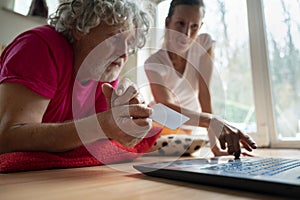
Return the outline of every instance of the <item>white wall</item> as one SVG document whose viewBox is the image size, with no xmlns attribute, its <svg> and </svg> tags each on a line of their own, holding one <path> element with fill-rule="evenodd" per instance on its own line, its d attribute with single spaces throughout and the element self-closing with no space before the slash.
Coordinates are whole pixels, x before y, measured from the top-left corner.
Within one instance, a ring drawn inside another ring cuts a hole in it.
<svg viewBox="0 0 300 200">
<path fill-rule="evenodd" d="M 13 8 L 14 2 L 13 0 L 0 0 L 0 5 L 1 9 L 3 7 L 9 8 Z"/>
<path fill-rule="evenodd" d="M 0 0 L 0 44 L 8 45 L 7 44 L 14 38 L 19 34 L 24 31 L 29 29 L 46 23 L 46 22 L 41 19 L 33 17 L 26 17 L 19 14 L 14 13 L 5 9 L 3 9 L 3 7 L 7 8 L 12 8 L 13 6 L 13 1 L 9 0 Z"/>
</svg>

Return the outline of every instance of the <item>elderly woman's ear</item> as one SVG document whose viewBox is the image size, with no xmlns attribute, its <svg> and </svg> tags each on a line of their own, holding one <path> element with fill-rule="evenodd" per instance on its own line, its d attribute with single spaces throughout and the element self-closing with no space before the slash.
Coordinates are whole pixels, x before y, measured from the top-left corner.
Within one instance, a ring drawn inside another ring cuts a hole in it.
<svg viewBox="0 0 300 200">
<path fill-rule="evenodd" d="M 82 38 L 83 34 L 79 32 L 74 28 L 72 29 L 72 33 L 74 40 L 78 41 L 79 40 Z"/>
</svg>

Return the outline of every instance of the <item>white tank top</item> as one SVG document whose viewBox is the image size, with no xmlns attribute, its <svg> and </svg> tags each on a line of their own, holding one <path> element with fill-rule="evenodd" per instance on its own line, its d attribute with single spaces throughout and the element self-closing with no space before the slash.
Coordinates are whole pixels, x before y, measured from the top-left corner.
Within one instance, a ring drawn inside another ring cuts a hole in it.
<svg viewBox="0 0 300 200">
<path fill-rule="evenodd" d="M 181 107 L 191 110 L 201 112 L 201 108 L 198 97 L 199 93 L 199 83 L 198 79 L 201 72 L 201 68 L 206 67 L 205 63 L 201 62 L 201 56 L 205 54 L 210 47 L 212 46 L 213 42 L 211 38 L 208 34 L 202 34 L 198 36 L 195 42 L 189 50 L 188 57 L 186 65 L 185 70 L 182 75 L 175 70 L 166 50 L 162 48 L 154 54 L 149 57 L 145 63 L 145 70 L 154 71 L 162 77 L 163 83 L 159 83 L 166 87 L 172 94 L 177 104 Z M 155 78 L 148 76 L 149 82 L 152 83 L 155 81 Z"/>
</svg>

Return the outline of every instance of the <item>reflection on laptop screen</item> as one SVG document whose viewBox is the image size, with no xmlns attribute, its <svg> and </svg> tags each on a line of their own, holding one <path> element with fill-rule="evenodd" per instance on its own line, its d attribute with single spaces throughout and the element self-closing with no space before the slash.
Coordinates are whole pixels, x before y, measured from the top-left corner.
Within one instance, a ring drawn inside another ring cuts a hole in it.
<svg viewBox="0 0 300 200">
<path fill-rule="evenodd" d="M 258 192 L 289 197 L 300 197 L 300 160 L 296 159 L 272 158 L 243 158 L 235 160 L 227 157 L 220 158 L 202 159 L 179 160 L 171 162 L 162 162 L 134 165 L 136 169 L 147 175 L 196 183 L 212 185 L 232 188 Z"/>
</svg>

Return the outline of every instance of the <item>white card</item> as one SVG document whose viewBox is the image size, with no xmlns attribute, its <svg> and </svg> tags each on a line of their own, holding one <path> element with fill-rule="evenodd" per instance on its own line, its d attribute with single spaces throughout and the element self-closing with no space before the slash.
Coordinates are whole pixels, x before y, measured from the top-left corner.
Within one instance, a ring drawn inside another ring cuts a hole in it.
<svg viewBox="0 0 300 200">
<path fill-rule="evenodd" d="M 160 103 L 159 103 L 152 106 L 153 112 L 150 118 L 155 121 L 162 125 L 174 130 L 179 127 L 183 124 L 190 119 L 190 118 L 164 105 Z"/>
</svg>

